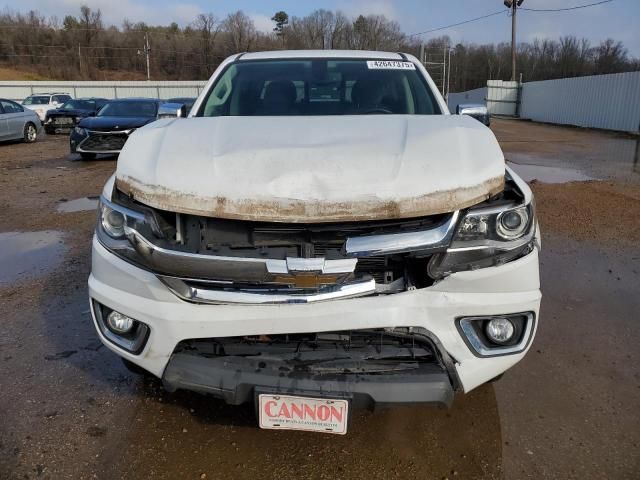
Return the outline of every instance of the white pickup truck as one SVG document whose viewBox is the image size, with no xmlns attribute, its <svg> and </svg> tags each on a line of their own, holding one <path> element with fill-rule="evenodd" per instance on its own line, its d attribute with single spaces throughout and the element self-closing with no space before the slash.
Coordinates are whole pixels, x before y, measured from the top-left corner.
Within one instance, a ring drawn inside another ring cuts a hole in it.
<svg viewBox="0 0 640 480">
<path fill-rule="evenodd" d="M 450 114 L 432 79 L 414 56 L 398 53 L 329 50 L 264 52 L 233 55 L 218 67 L 187 118 L 164 118 L 135 131 L 121 152 L 116 173 L 104 186 L 95 236 L 89 290 L 93 319 L 101 340 L 131 368 L 157 375 L 168 390 L 187 389 L 214 395 L 233 405 L 255 401 L 260 427 L 346 433 L 352 407 L 396 403 L 450 405 L 457 390 L 467 392 L 495 378 L 523 358 L 535 335 L 541 298 L 538 267 L 539 239 L 532 192 L 508 166 L 492 131 L 468 116 Z M 175 107 L 174 116 L 185 110 L 166 104 L 163 115 Z"/>
<path fill-rule="evenodd" d="M 40 93 L 31 95 L 24 99 L 22 103 L 22 106 L 33 111 L 37 114 L 41 122 L 44 122 L 46 115 L 48 111 L 59 107 L 72 98 L 68 93 Z"/>
</svg>

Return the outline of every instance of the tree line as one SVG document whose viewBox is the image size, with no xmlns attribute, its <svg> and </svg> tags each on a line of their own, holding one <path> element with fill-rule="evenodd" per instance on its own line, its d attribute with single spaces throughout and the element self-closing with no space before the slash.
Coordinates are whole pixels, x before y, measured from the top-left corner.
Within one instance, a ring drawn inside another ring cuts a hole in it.
<svg viewBox="0 0 640 480">
<path fill-rule="evenodd" d="M 353 49 L 399 51 L 423 56 L 435 81 L 441 82 L 445 70 L 444 57 L 448 62 L 450 48 L 450 91 L 462 91 L 483 86 L 488 79 L 510 79 L 510 44 L 453 44 L 447 35 L 423 41 L 418 37 L 405 34 L 397 22 L 380 15 L 362 15 L 352 18 L 339 11 L 316 10 L 304 17 L 289 16 L 284 10 L 273 14 L 273 32 L 258 32 L 252 19 L 241 10 L 221 18 L 212 13 L 199 14 L 188 26 L 180 27 L 176 22 L 164 27 L 126 21 L 119 27 L 105 25 L 101 11 L 82 5 L 78 16 L 46 17 L 33 10 L 25 14 L 6 11 L 0 14 L 0 65 L 37 72 L 44 77 L 64 80 L 81 79 L 90 80 L 141 79 L 146 77 L 145 44 L 149 41 L 151 78 L 158 80 L 187 80 L 208 78 L 219 63 L 229 55 L 237 52 L 285 49 Z M 608 38 L 593 46 L 588 40 L 566 35 L 558 40 L 542 39 L 517 44 L 518 70 L 526 81 L 640 70 L 640 60 L 631 57 L 622 43 Z"/>
</svg>

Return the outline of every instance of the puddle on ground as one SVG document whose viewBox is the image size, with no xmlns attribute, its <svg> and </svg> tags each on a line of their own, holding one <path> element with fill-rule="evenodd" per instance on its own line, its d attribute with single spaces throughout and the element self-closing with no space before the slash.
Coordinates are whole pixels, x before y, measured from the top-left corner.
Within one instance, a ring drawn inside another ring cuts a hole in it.
<svg viewBox="0 0 640 480">
<path fill-rule="evenodd" d="M 99 196 L 90 196 L 76 199 L 69 201 L 65 201 L 58 204 L 56 208 L 56 212 L 67 213 L 95 210 L 97 209 Z"/>
<path fill-rule="evenodd" d="M 10 283 L 23 278 L 40 275 L 54 268 L 60 261 L 65 248 L 63 241 L 63 236 L 61 232 L 51 230 L 35 232 L 6 232 L 0 233 L 0 285 Z"/>
<path fill-rule="evenodd" d="M 507 165 L 511 168 L 521 177 L 528 182 L 536 180 L 542 183 L 566 183 L 576 181 L 584 181 L 595 180 L 595 178 L 589 176 L 576 169 L 563 168 L 528 164 L 518 164 L 507 161 Z"/>
</svg>

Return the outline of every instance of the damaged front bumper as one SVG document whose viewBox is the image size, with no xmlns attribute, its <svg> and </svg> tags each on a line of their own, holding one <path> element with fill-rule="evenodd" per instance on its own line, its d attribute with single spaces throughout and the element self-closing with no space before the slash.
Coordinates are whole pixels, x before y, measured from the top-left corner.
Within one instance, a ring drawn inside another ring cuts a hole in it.
<svg viewBox="0 0 640 480">
<path fill-rule="evenodd" d="M 451 380 L 444 363 L 451 365 L 450 357 L 443 360 L 427 332 L 421 329 L 373 329 L 353 331 L 208 339 L 180 342 L 162 376 L 166 390 L 187 389 L 211 394 L 231 404 L 240 404 L 252 401 L 255 388 L 281 393 L 304 395 L 320 395 L 348 397 L 358 406 L 369 406 L 399 403 L 412 404 L 416 403 L 449 406 L 453 399 L 455 379 Z"/>
<path fill-rule="evenodd" d="M 537 247 L 523 257 L 499 266 L 455 273 L 429 287 L 392 294 L 305 304 L 249 305 L 191 303 L 180 298 L 156 275 L 127 262 L 110 252 L 94 237 L 92 273 L 89 280 L 90 295 L 93 301 L 138 320 L 149 327 L 148 340 L 139 354 L 130 353 L 111 342 L 97 329 L 105 345 L 121 356 L 163 379 L 168 389 L 182 388 L 213 393 L 230 403 L 248 401 L 256 387 L 274 388 L 279 391 L 313 393 L 325 395 L 348 395 L 365 403 L 426 403 L 449 405 L 454 390 L 468 391 L 499 375 L 519 361 L 525 354 L 535 333 L 537 322 L 533 323 L 521 350 L 504 355 L 486 357 L 478 356 L 455 324 L 458 318 L 503 315 L 529 311 L 537 319 L 540 301 Z M 392 331 L 400 327 L 428 334 L 433 361 L 418 362 L 416 367 L 385 372 L 353 371 L 338 362 L 334 371 L 283 371 L 277 359 L 273 360 L 201 353 L 183 349 L 184 342 L 217 338 L 270 337 L 289 334 L 314 334 L 318 332 L 347 332 L 377 329 Z"/>
</svg>

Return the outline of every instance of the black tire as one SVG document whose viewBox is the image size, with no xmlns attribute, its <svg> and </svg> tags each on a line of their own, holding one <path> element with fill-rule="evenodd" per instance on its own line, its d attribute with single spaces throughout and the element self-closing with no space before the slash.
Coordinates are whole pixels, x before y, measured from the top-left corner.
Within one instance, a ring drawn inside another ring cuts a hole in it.
<svg viewBox="0 0 640 480">
<path fill-rule="evenodd" d="M 121 357 L 121 359 L 126 368 L 132 373 L 139 375 L 145 376 L 153 376 L 151 373 L 134 363 L 126 359 Z"/>
<path fill-rule="evenodd" d="M 31 122 L 29 122 L 25 124 L 25 125 L 23 133 L 23 141 L 26 143 L 34 143 L 37 139 L 37 129 L 35 125 Z"/>
<path fill-rule="evenodd" d="M 94 153 L 86 153 L 82 152 L 84 153 L 80 153 L 81 159 L 87 161 L 91 160 L 95 160 L 96 156 L 96 154 Z"/>
</svg>

